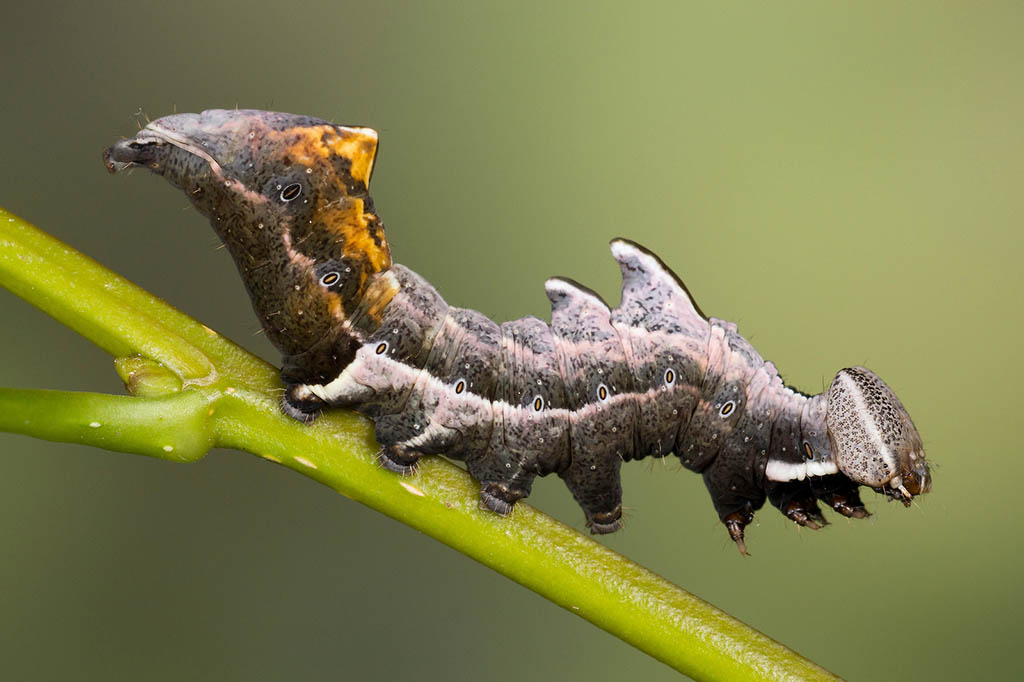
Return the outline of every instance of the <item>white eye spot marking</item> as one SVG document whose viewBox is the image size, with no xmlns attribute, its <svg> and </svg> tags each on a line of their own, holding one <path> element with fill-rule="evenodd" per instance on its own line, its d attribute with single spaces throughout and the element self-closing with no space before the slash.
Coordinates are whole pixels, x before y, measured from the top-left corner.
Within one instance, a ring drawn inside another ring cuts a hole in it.
<svg viewBox="0 0 1024 682">
<path fill-rule="evenodd" d="M 336 272 L 328 272 L 321 278 L 320 283 L 322 286 L 329 287 L 337 283 L 340 279 L 340 275 Z"/>
<path fill-rule="evenodd" d="M 736 405 L 734 401 L 730 400 L 723 404 L 719 411 L 721 417 L 726 417 L 731 414 L 734 410 Z"/>
<path fill-rule="evenodd" d="M 302 186 L 298 183 L 293 183 L 282 189 L 280 197 L 283 202 L 289 202 L 295 199 L 301 194 Z"/>
<path fill-rule="evenodd" d="M 166 445 L 161 449 L 166 452 L 172 452 L 174 449 L 174 447 L 170 445 Z"/>
<path fill-rule="evenodd" d="M 375 352 L 377 355 L 381 355 L 385 353 L 388 349 L 389 345 L 386 341 L 382 341 L 376 346 Z"/>
<path fill-rule="evenodd" d="M 312 174 L 313 170 L 311 167 L 309 168 L 307 168 L 305 172 L 308 174 Z"/>
<path fill-rule="evenodd" d="M 600 401 L 603 402 L 607 400 L 609 396 L 609 392 L 607 386 L 603 383 L 598 386 L 597 391 L 597 396 Z"/>
<path fill-rule="evenodd" d="M 255 137 L 255 132 L 250 132 L 248 135 L 249 139 L 254 139 Z"/>
<path fill-rule="evenodd" d="M 665 385 L 670 386 L 674 384 L 676 376 L 674 370 L 671 368 L 667 368 L 664 374 L 664 381 Z"/>
<path fill-rule="evenodd" d="M 459 379 L 455 385 L 455 390 L 456 395 L 461 394 L 465 391 L 466 387 L 466 381 L 463 379 Z"/>
<path fill-rule="evenodd" d="M 540 395 L 534 397 L 533 403 L 533 407 L 535 412 L 539 412 L 543 410 L 544 406 L 544 400 Z"/>
<path fill-rule="evenodd" d="M 97 421 L 92 421 L 94 422 L 90 422 L 89 427 L 92 428 L 99 428 L 103 425 L 101 423 Z"/>
</svg>

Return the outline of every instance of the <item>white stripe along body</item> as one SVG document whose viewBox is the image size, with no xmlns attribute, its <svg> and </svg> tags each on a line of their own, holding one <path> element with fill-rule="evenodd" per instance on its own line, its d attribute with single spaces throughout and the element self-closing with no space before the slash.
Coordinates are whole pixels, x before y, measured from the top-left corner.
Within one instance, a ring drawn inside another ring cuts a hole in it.
<svg viewBox="0 0 1024 682">
<path fill-rule="evenodd" d="M 593 533 L 612 532 L 621 526 L 620 465 L 627 461 L 675 453 L 686 467 L 702 474 L 720 517 L 743 552 L 743 530 L 766 498 L 799 524 L 817 529 L 826 522 L 814 500 L 821 500 L 845 516 L 866 517 L 856 488 L 866 484 L 906 503 L 931 487 L 920 438 L 901 403 L 878 377 L 862 367 L 839 371 L 828 393 L 810 397 L 788 387 L 731 323 L 703 316 L 678 278 L 654 255 L 630 241 L 614 240 L 611 247 L 623 275 L 622 302 L 612 310 L 594 292 L 566 279 L 550 279 L 545 287 L 552 306 L 551 324 L 532 317 L 499 324 L 474 311 L 449 306 L 423 278 L 392 261 L 367 189 L 376 149 L 376 134 L 369 129 L 334 126 L 318 119 L 256 111 L 213 111 L 162 118 L 106 152 L 111 171 L 133 164 L 148 166 L 188 192 L 233 254 L 268 336 L 284 352 L 285 412 L 307 421 L 328 406 L 351 407 L 374 419 L 384 467 L 408 473 L 421 455 L 438 453 L 464 462 L 481 485 L 481 505 L 504 515 L 529 494 L 534 477 L 558 473 L 580 504 Z"/>
</svg>

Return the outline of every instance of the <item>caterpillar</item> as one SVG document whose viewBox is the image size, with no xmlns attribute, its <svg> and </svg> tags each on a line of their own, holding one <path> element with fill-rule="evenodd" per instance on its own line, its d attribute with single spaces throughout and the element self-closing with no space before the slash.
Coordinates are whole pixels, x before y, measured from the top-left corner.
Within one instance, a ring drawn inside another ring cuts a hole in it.
<svg viewBox="0 0 1024 682">
<path fill-rule="evenodd" d="M 377 150 L 378 134 L 370 128 L 335 125 L 316 118 L 255 110 L 212 110 L 161 118 L 103 152 L 110 172 L 138 165 L 162 176 L 184 191 L 230 250 L 267 337 L 282 354 L 283 412 L 306 423 L 331 406 L 352 408 L 374 419 L 381 466 L 408 475 L 423 455 L 440 454 L 463 462 L 481 487 L 480 506 L 506 516 L 530 491 L 534 478 L 554 473 L 561 477 L 583 510 L 591 533 L 611 533 L 622 526 L 621 463 L 676 454 L 685 468 L 701 474 L 721 521 L 741 552 L 746 554 L 744 530 L 766 499 L 796 524 L 817 530 L 827 523 L 818 502 L 849 518 L 869 516 L 857 491 L 862 484 L 909 506 L 914 496 L 930 491 L 931 478 L 920 436 L 901 402 L 880 378 L 863 366 L 839 370 L 827 391 L 810 397 L 784 384 L 777 370 L 740 335 L 735 324 L 703 315 L 679 278 L 653 253 L 624 238 L 611 241 L 611 251 L 622 272 L 622 302 L 613 310 L 595 292 L 569 279 L 549 278 L 545 287 L 552 308 L 550 324 L 531 316 L 499 325 L 476 311 L 449 306 L 425 279 L 393 261 L 383 227 L 368 190 Z"/>
</svg>

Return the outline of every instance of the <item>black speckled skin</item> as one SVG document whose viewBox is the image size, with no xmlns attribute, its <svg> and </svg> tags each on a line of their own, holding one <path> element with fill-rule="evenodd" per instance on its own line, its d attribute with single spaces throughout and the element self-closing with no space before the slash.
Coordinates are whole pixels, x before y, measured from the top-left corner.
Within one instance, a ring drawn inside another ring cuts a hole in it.
<svg viewBox="0 0 1024 682">
<path fill-rule="evenodd" d="M 792 468 L 806 467 L 805 451 L 817 449 L 821 475 L 844 478 L 831 463 L 828 441 L 810 437 L 811 429 L 824 433 L 823 415 L 803 410 L 809 398 L 784 386 L 771 363 L 765 363 L 730 323 L 702 318 L 672 274 L 654 256 L 635 244 L 618 240 L 612 250 L 631 278 L 620 307 L 613 311 L 594 293 L 567 280 L 549 280 L 547 287 L 552 306 L 551 325 L 532 317 L 497 325 L 476 312 L 447 306 L 421 277 L 396 264 L 388 273 L 400 284 L 379 325 L 357 329 L 365 340 L 354 360 L 332 383 L 303 387 L 327 404 L 352 407 L 374 418 L 385 465 L 406 472 L 422 454 L 440 453 L 466 461 L 471 474 L 482 483 L 484 506 L 506 514 L 517 500 L 528 495 L 533 478 L 557 472 L 586 512 L 588 524 L 595 532 L 611 532 L 621 525 L 620 465 L 625 461 L 677 453 L 688 468 L 702 473 L 721 519 L 747 519 L 768 498 L 779 507 L 793 506 L 808 525 L 825 523 L 814 501 L 817 496 L 834 506 L 830 489 L 815 493 L 803 468 L 797 480 L 772 481 L 765 475 L 768 462 L 774 459 Z M 848 481 L 846 506 L 860 509 L 855 486 Z"/>
<path fill-rule="evenodd" d="M 534 477 L 558 473 L 582 507 L 592 532 L 609 533 L 621 527 L 621 463 L 675 452 L 685 467 L 701 474 L 721 519 L 743 552 L 743 530 L 766 498 L 797 523 L 815 529 L 825 523 L 816 499 L 847 516 L 866 517 L 857 489 L 864 483 L 904 502 L 930 489 L 930 479 L 919 437 L 901 403 L 877 376 L 862 367 L 839 371 L 828 393 L 810 397 L 785 386 L 776 370 L 738 332 L 735 324 L 703 316 L 679 279 L 654 254 L 624 239 L 610 245 L 623 274 L 622 302 L 613 310 L 591 290 L 563 278 L 545 284 L 552 310 L 550 324 L 531 316 L 499 325 L 474 311 L 449 306 L 422 277 L 394 263 L 367 187 L 376 153 L 376 132 L 366 128 L 339 126 L 313 118 L 253 110 L 213 111 L 162 118 L 105 152 L 111 171 L 134 165 L 146 166 L 186 191 L 228 246 L 269 338 L 283 352 L 284 412 L 305 422 L 332 405 L 354 408 L 374 420 L 382 465 L 406 474 L 425 453 L 462 460 L 481 485 L 481 506 L 506 515 L 530 490 Z"/>
</svg>

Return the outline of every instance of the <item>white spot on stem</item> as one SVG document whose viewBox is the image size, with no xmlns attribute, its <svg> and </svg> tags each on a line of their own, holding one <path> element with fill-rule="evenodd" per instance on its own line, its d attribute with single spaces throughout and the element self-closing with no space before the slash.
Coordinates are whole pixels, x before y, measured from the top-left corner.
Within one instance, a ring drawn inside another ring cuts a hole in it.
<svg viewBox="0 0 1024 682">
<path fill-rule="evenodd" d="M 425 497 L 425 493 L 417 487 L 409 483 L 403 481 L 399 481 L 399 484 L 407 491 L 416 496 Z"/>
</svg>

